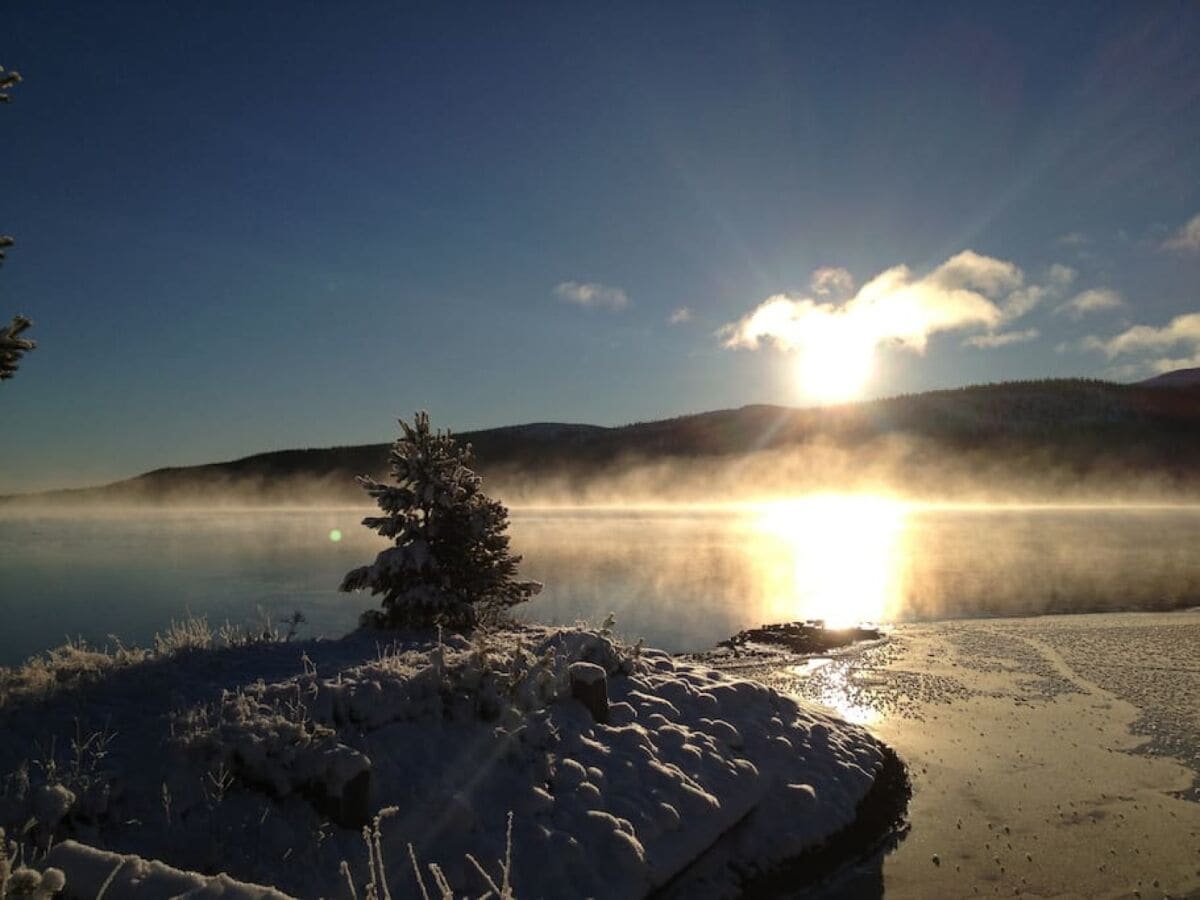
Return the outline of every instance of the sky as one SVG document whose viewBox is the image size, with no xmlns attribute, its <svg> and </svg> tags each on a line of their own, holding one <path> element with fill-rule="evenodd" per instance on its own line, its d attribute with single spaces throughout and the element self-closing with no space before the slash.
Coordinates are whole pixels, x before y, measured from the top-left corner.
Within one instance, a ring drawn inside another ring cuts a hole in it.
<svg viewBox="0 0 1200 900">
<path fill-rule="evenodd" d="M 397 418 L 427 408 L 436 424 L 462 430 L 542 420 L 618 424 L 754 403 L 804 405 L 1011 379 L 1078 376 L 1133 380 L 1200 361 L 1200 4 L 1185 2 L 478 4 L 9 0 L 0 11 L 0 64 L 25 77 L 0 112 L 0 231 L 17 239 L 0 273 L 0 318 L 29 315 L 38 347 L 0 388 L 0 493 L 103 482 L 163 466 L 212 462 L 275 449 L 389 441 Z"/>
</svg>

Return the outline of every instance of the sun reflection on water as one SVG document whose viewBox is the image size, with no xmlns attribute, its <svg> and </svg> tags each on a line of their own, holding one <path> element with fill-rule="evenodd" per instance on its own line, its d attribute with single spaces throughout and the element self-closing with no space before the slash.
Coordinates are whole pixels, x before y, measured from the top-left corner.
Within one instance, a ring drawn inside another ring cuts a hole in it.
<svg viewBox="0 0 1200 900">
<path fill-rule="evenodd" d="M 904 503 L 872 495 L 815 496 L 763 505 L 751 526 L 759 538 L 754 549 L 767 603 L 764 611 L 775 621 L 821 619 L 830 627 L 844 627 L 863 622 L 888 622 L 900 607 L 903 580 L 904 546 L 907 512 Z"/>
<path fill-rule="evenodd" d="M 870 683 L 874 676 L 857 668 L 853 661 L 846 657 L 818 657 L 806 659 L 803 663 L 787 666 L 781 673 L 780 687 L 786 692 L 805 697 L 830 710 L 844 720 L 858 725 L 871 726 L 883 720 L 884 714 Z"/>
</svg>

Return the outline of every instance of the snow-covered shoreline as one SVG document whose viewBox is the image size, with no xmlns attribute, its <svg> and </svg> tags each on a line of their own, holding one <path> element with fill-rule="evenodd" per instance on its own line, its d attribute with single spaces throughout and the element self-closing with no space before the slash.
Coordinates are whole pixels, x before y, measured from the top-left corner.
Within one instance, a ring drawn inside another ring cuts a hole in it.
<svg viewBox="0 0 1200 900">
<path fill-rule="evenodd" d="M 103 850 L 136 855 L 185 871 L 228 876 L 296 896 L 350 896 L 342 861 L 359 888 L 368 881 L 368 860 L 359 826 L 382 809 L 391 809 L 379 829 L 384 872 L 396 896 L 417 892 L 408 845 L 423 864 L 436 863 L 458 893 L 478 896 L 488 888 L 466 854 L 495 869 L 506 852 L 508 814 L 512 812 L 511 881 L 517 896 L 637 897 L 662 889 L 670 896 L 721 896 L 828 841 L 853 823 L 860 805 L 895 756 L 866 731 L 760 685 L 658 651 L 622 645 L 606 631 L 526 626 L 467 638 L 429 633 L 358 632 L 341 640 L 267 643 L 135 657 L 118 664 L 92 660 L 95 671 L 35 685 L 19 683 L 10 671 L 1 691 L 0 822 L 10 827 L 35 820 L 24 836 L 31 847 L 70 839 Z M 571 667 L 583 662 L 600 668 L 608 698 L 606 723 L 572 697 Z M 92 887 L 100 866 L 96 854 L 68 843 L 50 856 L 71 882 Z M 268 896 L 253 888 L 208 881 L 205 896 Z"/>
</svg>

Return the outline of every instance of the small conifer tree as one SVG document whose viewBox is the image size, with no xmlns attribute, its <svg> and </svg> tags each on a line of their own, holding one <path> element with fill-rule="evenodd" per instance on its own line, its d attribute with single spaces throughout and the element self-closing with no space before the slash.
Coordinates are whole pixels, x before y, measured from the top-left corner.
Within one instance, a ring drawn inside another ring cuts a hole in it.
<svg viewBox="0 0 1200 900">
<path fill-rule="evenodd" d="M 369 589 L 373 595 L 382 595 L 382 610 L 363 613 L 363 623 L 387 627 L 421 626 L 439 624 L 455 628 L 472 628 L 481 615 L 498 612 L 525 601 L 540 591 L 541 583 L 516 579 L 520 557 L 509 553 L 508 513 L 504 505 L 484 494 L 480 477 L 470 469 L 471 447 L 457 445 L 449 432 L 431 431 L 428 413 L 418 411 L 411 426 L 401 418 L 402 436 L 391 446 L 390 465 L 395 484 L 385 484 L 363 475 L 357 479 L 384 514 L 363 519 L 363 524 L 394 543 L 379 553 L 373 564 L 354 569 L 344 577 L 340 589 L 346 592 Z"/>
</svg>

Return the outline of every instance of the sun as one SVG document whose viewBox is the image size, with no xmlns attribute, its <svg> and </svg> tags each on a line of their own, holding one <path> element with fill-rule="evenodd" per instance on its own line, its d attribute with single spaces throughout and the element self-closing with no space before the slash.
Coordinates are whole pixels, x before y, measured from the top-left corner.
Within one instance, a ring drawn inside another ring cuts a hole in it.
<svg viewBox="0 0 1200 900">
<path fill-rule="evenodd" d="M 860 398 L 873 372 L 875 361 L 875 342 L 871 336 L 860 332 L 851 322 L 845 321 L 823 329 L 806 340 L 800 349 L 796 367 L 796 375 L 801 389 L 807 397 L 820 403 L 838 403 Z"/>
</svg>

